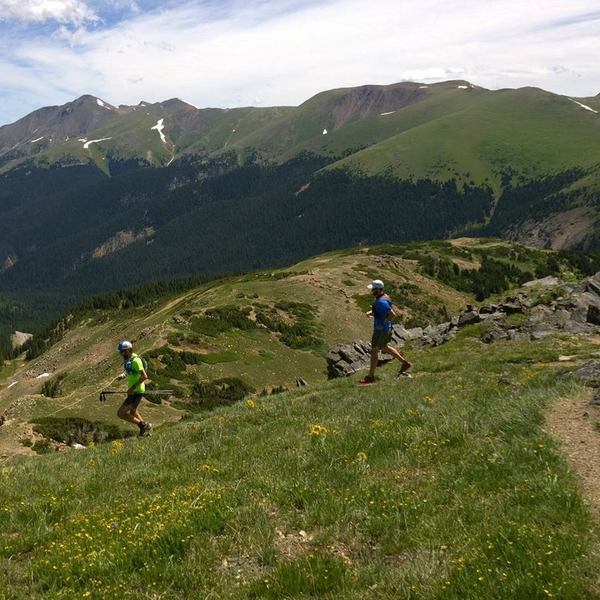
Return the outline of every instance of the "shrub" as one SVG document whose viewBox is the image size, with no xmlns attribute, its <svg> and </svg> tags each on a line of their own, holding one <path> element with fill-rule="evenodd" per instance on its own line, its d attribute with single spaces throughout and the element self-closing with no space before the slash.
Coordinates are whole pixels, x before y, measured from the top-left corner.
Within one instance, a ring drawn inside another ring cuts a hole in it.
<svg viewBox="0 0 600 600">
<path fill-rule="evenodd" d="M 32 450 L 39 454 L 47 454 L 52 452 L 55 449 L 49 439 L 43 439 L 41 440 L 37 440 L 32 446 Z"/>
<path fill-rule="evenodd" d="M 196 406 L 207 409 L 213 408 L 217 406 L 232 404 L 244 398 L 255 391 L 254 388 L 239 378 L 223 378 L 209 382 L 200 382 L 195 384 L 192 388 L 192 398 L 189 402 Z"/>
<path fill-rule="evenodd" d="M 197 318 L 192 321 L 191 327 L 195 332 L 212 337 L 215 337 L 221 333 L 229 331 L 233 329 L 248 330 L 256 328 L 256 323 L 249 318 L 250 308 L 246 307 L 225 306 L 206 310 L 203 316 Z"/>
<path fill-rule="evenodd" d="M 76 443 L 87 445 L 92 442 L 97 443 L 130 437 L 133 433 L 121 431 L 117 426 L 96 421 L 92 422 L 83 418 L 75 417 L 45 417 L 39 419 L 33 426 L 34 431 L 44 436 L 48 440 L 52 440 L 70 445 Z M 37 452 L 36 445 L 40 442 L 36 442 L 33 447 Z"/>
<path fill-rule="evenodd" d="M 181 355 L 184 353 L 178 353 L 167 346 L 163 346 L 145 354 L 145 358 L 149 361 L 151 369 L 150 368 L 149 376 L 158 387 L 173 387 L 170 382 L 173 379 L 179 381 L 192 383 L 192 379 L 186 372 L 186 364 Z M 187 357 L 189 361 L 194 353 L 188 352 Z"/>
<path fill-rule="evenodd" d="M 55 398 L 61 396 L 63 392 L 63 383 L 66 378 L 66 374 L 60 374 L 54 378 L 47 380 L 43 385 L 41 389 L 41 393 L 45 396 L 51 398 Z"/>
<path fill-rule="evenodd" d="M 278 333 L 281 342 L 294 349 L 320 349 L 324 342 L 319 336 L 320 328 L 315 319 L 313 309 L 308 303 L 278 302 L 271 308 L 262 306 L 256 312 L 256 322 L 263 325 L 271 332 Z M 285 313 L 291 323 L 285 320 L 279 313 Z"/>
</svg>

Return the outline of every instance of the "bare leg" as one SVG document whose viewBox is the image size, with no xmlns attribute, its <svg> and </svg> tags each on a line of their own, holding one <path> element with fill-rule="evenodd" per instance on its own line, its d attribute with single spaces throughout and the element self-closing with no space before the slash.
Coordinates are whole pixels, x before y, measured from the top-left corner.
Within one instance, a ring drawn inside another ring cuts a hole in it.
<svg viewBox="0 0 600 600">
<path fill-rule="evenodd" d="M 389 354 L 402 363 L 400 374 L 404 373 L 410 369 L 412 365 L 397 349 L 389 345 L 387 345 L 384 349 L 385 352 Z"/>
<path fill-rule="evenodd" d="M 138 415 L 137 411 L 134 407 L 133 409 L 127 406 L 123 405 L 119 409 L 117 414 L 119 418 L 131 423 L 138 425 L 142 420 Z"/>
<path fill-rule="evenodd" d="M 376 368 L 378 364 L 379 354 L 379 349 L 377 348 L 372 348 L 371 353 L 370 364 L 369 377 L 374 378 Z"/>
</svg>

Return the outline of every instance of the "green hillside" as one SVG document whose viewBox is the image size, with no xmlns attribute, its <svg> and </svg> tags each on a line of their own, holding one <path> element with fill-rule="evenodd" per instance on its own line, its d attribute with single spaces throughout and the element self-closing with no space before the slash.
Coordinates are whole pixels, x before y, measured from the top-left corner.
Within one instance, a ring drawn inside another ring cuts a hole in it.
<svg viewBox="0 0 600 600">
<path fill-rule="evenodd" d="M 352 379 L 329 382 L 313 378 L 309 387 L 267 397 L 260 396 L 160 426 L 152 438 L 120 440 L 46 456 L 14 458 L 0 468 L 0 598 L 162 598 L 282 598 L 598 598 L 597 530 L 557 441 L 545 431 L 544 417 L 555 403 L 589 394 L 572 377 L 558 377 L 558 364 L 571 366 L 599 354 L 596 337 L 561 334 L 535 342 L 504 341 L 484 346 L 481 325 L 464 328 L 452 342 L 434 349 L 410 347 L 416 377 L 397 381 L 393 367 L 382 368 L 379 385 L 362 388 Z M 511 248 L 494 240 L 481 246 L 467 239 L 455 245 L 397 249 L 395 255 L 363 252 L 323 256 L 293 269 L 308 270 L 322 293 L 336 296 L 336 314 L 324 311 L 323 328 L 330 340 L 358 331 L 341 331 L 361 315 L 350 299 L 348 321 L 339 327 L 338 276 L 353 278 L 360 287 L 371 268 L 388 277 L 408 266 L 400 256 L 409 251 L 467 262 L 487 251 L 500 256 Z M 183 306 L 218 304 L 225 290 L 277 294 L 299 298 L 299 274 L 272 282 L 235 280 L 153 307 L 154 318 L 163 317 L 162 335 Z M 91 374 L 72 365 L 75 357 L 94 362 L 89 349 L 104 344 L 106 358 L 113 349 L 112 340 L 93 341 L 102 325 L 89 322 L 75 327 L 44 360 L 69 362 L 85 390 Z M 417 281 L 422 290 L 447 299 L 450 307 L 460 297 L 425 277 Z M 262 359 L 263 372 L 286 360 L 281 347 L 268 343 L 275 360 Z M 130 332 L 114 319 L 106 332 L 116 336 Z M 244 350 L 246 333 L 236 336 L 233 352 Z M 543 252 L 522 257 L 541 267 Z M 136 328 L 146 325 L 151 315 L 138 312 Z M 305 353 L 292 370 L 310 369 Z M 351 270 L 351 258 L 365 264 L 361 271 Z M 558 363 L 560 356 L 569 356 L 570 363 Z M 117 367 L 105 360 L 106 372 Z"/>
<path fill-rule="evenodd" d="M 491 93 L 458 89 L 452 91 L 455 103 L 451 110 L 439 111 L 439 98 L 434 105 L 438 110 L 429 114 L 427 121 L 421 116 L 429 107 L 424 103 L 401 112 L 388 118 L 391 127 L 401 129 L 396 135 L 334 164 L 332 168 L 348 165 L 358 167 L 369 173 L 378 173 L 389 167 L 398 177 L 445 179 L 457 178 L 478 183 L 491 183 L 499 190 L 502 173 L 512 174 L 521 180 L 529 180 L 575 168 L 588 169 L 598 164 L 600 157 L 600 143 L 598 135 L 600 119 L 597 115 L 583 109 L 569 99 L 538 90 L 525 88 L 520 90 L 508 90 Z M 444 97 L 444 109 L 449 104 Z"/>
<path fill-rule="evenodd" d="M 371 301 L 365 285 L 376 276 L 384 279 L 400 313 L 399 321 L 409 328 L 445 322 L 467 304 L 497 298 L 523 282 L 548 275 L 560 275 L 572 280 L 600 269 L 600 262 L 584 256 L 540 251 L 497 240 L 461 239 L 449 242 L 378 246 L 328 253 L 283 269 L 216 280 L 191 287 L 142 288 L 97 296 L 72 309 L 47 330 L 41 330 L 27 346 L 30 361 L 22 355 L 7 362 L 0 374 L 0 412 L 9 418 L 0 438 L 0 458 L 18 454 L 34 455 L 32 444 L 43 441 L 43 433 L 35 429 L 36 420 L 82 418 L 112 426 L 121 425 L 115 414 L 119 396 L 112 397 L 112 405 L 98 402 L 101 389 L 121 389 L 114 380 L 121 367 L 115 348 L 119 339 L 133 339 L 138 352 L 148 359 L 153 388 L 175 390 L 168 402 L 146 406 L 150 419 L 157 424 L 180 419 L 185 414 L 203 409 L 193 400 L 207 391 L 199 386 L 226 381 L 260 395 L 295 388 L 298 378 L 317 386 L 327 380 L 326 352 L 335 344 L 370 338 L 371 325 L 364 315 Z"/>
<path fill-rule="evenodd" d="M 456 290 L 423 273 L 416 262 L 388 254 L 390 249 L 370 252 L 365 249 L 327 254 L 284 269 L 241 276 L 208 283 L 179 295 L 163 297 L 128 309 L 83 310 L 70 325 L 63 338 L 42 355 L 24 364 L 17 360 L 0 381 L 0 414 L 9 409 L 13 420 L 9 427 L 3 427 L 0 454 L 33 452 L 19 441 L 25 436 L 35 440 L 29 420 L 49 416 L 80 417 L 116 424 L 115 409 L 98 403 L 99 390 L 110 386 L 119 369 L 119 358 L 115 351 L 116 340 L 123 338 L 137 340 L 136 350 L 150 357 L 151 371 L 158 387 L 179 389 L 182 396 L 189 396 L 193 382 L 237 378 L 257 391 L 294 387 L 297 379 L 302 378 L 313 384 L 326 381 L 327 377 L 324 355 L 335 343 L 370 337 L 370 325 L 364 314 L 362 300 L 365 296 L 367 283 L 376 275 L 384 277 L 391 287 L 415 286 L 399 301 L 406 321 L 440 320 L 447 311 L 456 312 L 468 301 L 470 294 Z M 177 397 L 172 404 L 148 408 L 153 419 L 158 422 L 180 418 L 187 407 L 176 404 Z M 48 398 L 41 393 L 43 383 L 64 377 L 59 396 Z M 188 352 L 187 365 L 177 358 L 181 352 Z M 282 324 L 297 325 L 296 330 L 286 329 Z M 53 377 L 37 379 L 47 372 Z M 420 247 L 426 255 L 428 245 Z"/>
<path fill-rule="evenodd" d="M 500 236 L 533 246 L 597 251 L 600 247 L 600 214 L 596 203 L 600 156 L 598 99 L 575 99 L 531 88 L 491 91 L 460 80 L 427 85 L 409 82 L 390 85 L 369 85 L 325 91 L 296 107 L 198 109 L 179 100 L 107 108 L 100 99 L 88 95 L 64 106 L 41 109 L 14 124 L 0 128 L 0 324 L 10 321 L 13 329 L 37 325 L 35 306 L 45 304 L 52 316 L 86 295 L 176 276 L 212 276 L 283 266 L 320 253 L 359 244 L 398 243 L 473 235 Z M 141 267 L 131 272 L 120 266 L 134 259 Z M 16 306 L 10 314 L 3 306 Z"/>
</svg>

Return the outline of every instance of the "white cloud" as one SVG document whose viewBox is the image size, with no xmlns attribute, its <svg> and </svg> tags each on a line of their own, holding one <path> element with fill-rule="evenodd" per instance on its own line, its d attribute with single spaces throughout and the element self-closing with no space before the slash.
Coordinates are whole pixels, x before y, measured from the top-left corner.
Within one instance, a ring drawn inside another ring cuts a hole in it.
<svg viewBox="0 0 600 600">
<path fill-rule="evenodd" d="M 98 19 L 93 10 L 84 2 L 80 0 L 0 0 L 0 20 L 14 19 L 26 22 L 35 22 L 56 21 L 62 23 L 80 24 Z"/>
<path fill-rule="evenodd" d="M 15 80 L 29 104 L 28 88 L 37 88 L 36 103 L 60 102 L 89 91 L 114 103 L 137 103 L 140 98 L 153 101 L 178 96 L 200 106 L 228 106 L 253 104 L 259 97 L 266 104 L 297 104 L 323 89 L 369 83 L 388 83 L 408 79 L 429 82 L 447 79 L 466 79 L 486 87 L 512 87 L 534 85 L 576 97 L 600 92 L 600 20 L 580 17 L 597 12 L 597 0 L 527 0 L 422 0 L 418 3 L 396 0 L 324 0 L 302 1 L 233 0 L 233 4 L 196 1 L 137 15 L 117 25 L 91 31 L 81 28 L 62 32 L 61 36 L 29 39 L 6 50 L 14 57 L 11 77 L 2 81 L 9 89 Z M 79 0 L 56 0 L 59 4 L 74 3 Z"/>
</svg>

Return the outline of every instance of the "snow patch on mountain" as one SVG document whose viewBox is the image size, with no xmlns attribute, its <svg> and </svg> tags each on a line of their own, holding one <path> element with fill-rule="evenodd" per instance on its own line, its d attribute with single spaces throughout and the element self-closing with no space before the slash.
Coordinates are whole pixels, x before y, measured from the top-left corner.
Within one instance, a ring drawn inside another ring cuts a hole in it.
<svg viewBox="0 0 600 600">
<path fill-rule="evenodd" d="M 35 143 L 41 141 L 46 136 L 42 136 L 33 140 L 32 139 L 30 143 Z"/>
<path fill-rule="evenodd" d="M 458 89 L 469 89 L 469 86 L 461 85 L 460 85 L 456 87 L 458 87 Z"/>
<path fill-rule="evenodd" d="M 328 135 L 328 130 L 326 129 L 323 130 L 323 135 Z"/>
<path fill-rule="evenodd" d="M 160 118 L 162 119 L 159 119 L 156 125 L 151 128 L 151 130 L 157 130 L 159 134 L 162 142 L 166 144 L 167 142 L 165 134 L 163 133 L 164 127 L 164 118 Z"/>
<path fill-rule="evenodd" d="M 582 108 L 593 113 L 598 114 L 598 111 L 586 105 L 571 98 L 568 99 L 570 100 Z"/>
<path fill-rule="evenodd" d="M 390 115 L 395 113 L 397 111 L 392 111 L 388 112 L 385 112 L 380 114 L 380 116 L 385 116 Z"/>
<path fill-rule="evenodd" d="M 113 110 L 108 106 L 100 99 L 96 98 L 96 101 L 99 106 L 104 108 L 108 110 Z"/>
<path fill-rule="evenodd" d="M 84 149 L 88 149 L 91 144 L 98 143 L 104 141 L 110 140 L 113 138 L 111 137 L 105 137 L 107 138 L 103 138 L 94 140 L 85 141 L 84 145 L 83 146 Z M 84 140 L 80 140 L 78 141 L 82 141 Z"/>
</svg>

